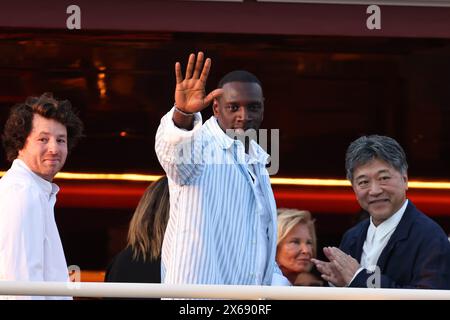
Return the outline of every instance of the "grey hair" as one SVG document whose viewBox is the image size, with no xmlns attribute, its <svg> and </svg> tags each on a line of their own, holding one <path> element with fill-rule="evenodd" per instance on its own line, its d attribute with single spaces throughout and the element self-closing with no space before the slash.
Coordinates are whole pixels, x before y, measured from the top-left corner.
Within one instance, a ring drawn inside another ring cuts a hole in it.
<svg viewBox="0 0 450 320">
<path fill-rule="evenodd" d="M 362 136 L 351 143 L 347 150 L 345 162 L 347 179 L 351 181 L 353 180 L 353 173 L 356 167 L 363 165 L 375 159 L 379 159 L 384 161 L 403 174 L 407 173 L 408 166 L 405 153 L 403 149 L 395 139 L 386 136 L 374 135 L 367 136 Z"/>
</svg>

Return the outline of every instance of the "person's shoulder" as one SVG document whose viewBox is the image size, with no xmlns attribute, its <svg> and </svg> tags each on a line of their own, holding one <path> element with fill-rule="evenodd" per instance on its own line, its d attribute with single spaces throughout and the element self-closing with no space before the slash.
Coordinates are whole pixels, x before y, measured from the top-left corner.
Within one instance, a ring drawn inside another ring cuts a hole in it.
<svg viewBox="0 0 450 320">
<path fill-rule="evenodd" d="M 25 194 L 29 193 L 31 194 L 35 188 L 35 184 L 31 177 L 22 172 L 14 171 L 8 171 L 0 180 L 0 189 L 2 189 L 2 193 Z"/>
<path fill-rule="evenodd" d="M 40 197 L 39 189 L 36 185 L 32 178 L 21 172 L 14 172 L 14 175 L 9 172 L 0 180 L 0 198 L 3 205 L 1 206 L 7 206 L 8 208 L 12 208 L 12 206 L 19 208 L 34 208 L 39 201 Z M 20 210 L 25 212 L 30 210 Z"/>
<path fill-rule="evenodd" d="M 413 222 L 413 226 L 415 231 L 420 231 L 425 238 L 433 238 L 439 235 L 447 237 L 443 229 L 437 222 L 417 208 L 414 208 L 415 212 L 415 216 Z"/>
</svg>

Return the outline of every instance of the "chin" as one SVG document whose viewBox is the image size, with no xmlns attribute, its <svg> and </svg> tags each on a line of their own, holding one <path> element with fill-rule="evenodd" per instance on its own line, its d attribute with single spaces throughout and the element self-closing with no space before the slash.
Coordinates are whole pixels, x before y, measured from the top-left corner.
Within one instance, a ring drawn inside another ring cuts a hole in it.
<svg viewBox="0 0 450 320">
<path fill-rule="evenodd" d="M 383 222 L 384 221 L 391 217 L 393 214 L 393 212 L 389 211 L 385 211 L 381 212 L 374 212 L 370 213 L 371 217 L 376 220 L 379 221 Z"/>
</svg>

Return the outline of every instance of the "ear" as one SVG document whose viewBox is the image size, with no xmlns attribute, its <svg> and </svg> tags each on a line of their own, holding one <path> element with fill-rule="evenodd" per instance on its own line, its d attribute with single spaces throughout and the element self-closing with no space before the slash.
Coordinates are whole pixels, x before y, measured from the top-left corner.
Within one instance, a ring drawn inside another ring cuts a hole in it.
<svg viewBox="0 0 450 320">
<path fill-rule="evenodd" d="M 352 188 L 356 195 L 356 190 L 357 192 L 356 188 L 356 185 L 352 182 L 354 181 L 350 181 L 351 185 Z"/>
<path fill-rule="evenodd" d="M 406 173 L 402 175 L 402 177 L 406 186 L 406 189 L 404 190 L 408 190 L 408 177 Z"/>
<path fill-rule="evenodd" d="M 213 113 L 216 118 L 218 117 L 219 113 L 219 108 L 218 99 L 216 98 L 214 98 L 213 103 Z"/>
</svg>

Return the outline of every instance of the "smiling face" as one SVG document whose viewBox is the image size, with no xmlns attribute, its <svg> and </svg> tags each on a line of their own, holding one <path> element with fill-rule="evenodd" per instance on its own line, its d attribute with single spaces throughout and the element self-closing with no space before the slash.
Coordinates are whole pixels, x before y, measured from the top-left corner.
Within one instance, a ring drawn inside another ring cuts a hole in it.
<svg viewBox="0 0 450 320">
<path fill-rule="evenodd" d="M 26 140 L 24 147 L 19 151 L 18 156 L 34 173 L 51 182 L 54 177 L 62 168 L 67 158 L 67 131 L 65 126 L 55 120 L 46 118 L 34 113 L 31 131 Z"/>
<path fill-rule="evenodd" d="M 225 131 L 228 129 L 233 129 L 237 131 L 237 133 L 243 133 L 244 130 L 253 129 L 258 130 L 263 119 L 264 107 L 264 100 L 262 90 L 259 84 L 250 82 L 228 82 L 223 85 L 223 95 L 214 101 L 213 108 L 214 115 L 217 119 L 220 127 Z"/>
<path fill-rule="evenodd" d="M 389 218 L 400 209 L 406 199 L 406 192 L 408 188 L 408 179 L 406 173 L 402 174 L 386 162 L 376 158 L 363 165 L 356 167 L 353 174 L 352 186 L 360 206 L 367 211 L 371 215 L 373 222 L 376 226 Z"/>
<path fill-rule="evenodd" d="M 311 258 L 313 257 L 313 240 L 307 224 L 303 223 L 298 223 L 289 231 L 284 239 L 277 245 L 277 251 L 276 260 L 281 270 L 291 283 L 294 283 L 298 273 L 307 272 L 312 268 Z"/>
</svg>

